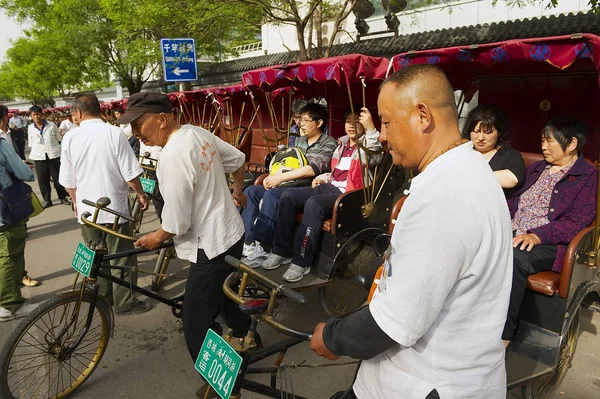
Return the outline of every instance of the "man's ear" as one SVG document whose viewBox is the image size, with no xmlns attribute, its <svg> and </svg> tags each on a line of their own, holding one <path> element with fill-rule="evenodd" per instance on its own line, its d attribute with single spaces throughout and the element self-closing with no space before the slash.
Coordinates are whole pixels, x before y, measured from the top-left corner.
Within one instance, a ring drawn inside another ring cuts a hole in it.
<svg viewBox="0 0 600 399">
<path fill-rule="evenodd" d="M 316 122 L 318 128 L 322 128 L 324 124 L 324 121 L 321 119 L 320 119 L 317 121 Z"/>
<path fill-rule="evenodd" d="M 168 125 L 168 117 L 166 113 L 160 113 L 158 117 L 159 119 L 160 126 L 165 129 Z"/>
<path fill-rule="evenodd" d="M 423 102 L 416 103 L 416 110 L 418 117 L 419 131 L 424 132 L 428 130 L 433 121 L 432 116 L 431 110 L 427 104 Z"/>
</svg>

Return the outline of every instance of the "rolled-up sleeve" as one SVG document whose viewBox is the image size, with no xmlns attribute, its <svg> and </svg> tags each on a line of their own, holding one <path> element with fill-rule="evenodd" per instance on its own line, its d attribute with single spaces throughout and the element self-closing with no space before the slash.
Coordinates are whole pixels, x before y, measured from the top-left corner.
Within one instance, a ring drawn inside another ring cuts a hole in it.
<svg viewBox="0 0 600 399">
<path fill-rule="evenodd" d="M 71 158 L 69 150 L 70 146 L 70 138 L 68 135 L 63 142 L 61 153 L 61 164 L 59 174 L 59 183 L 64 187 L 69 189 L 73 189 L 77 187 L 77 183 L 76 174 L 74 168 L 72 164 Z"/>
<path fill-rule="evenodd" d="M 116 153 L 121 174 L 125 181 L 129 182 L 143 173 L 143 169 L 139 164 L 138 160 L 133 151 L 126 136 L 123 133 L 115 136 L 118 140 L 116 144 Z"/>
</svg>

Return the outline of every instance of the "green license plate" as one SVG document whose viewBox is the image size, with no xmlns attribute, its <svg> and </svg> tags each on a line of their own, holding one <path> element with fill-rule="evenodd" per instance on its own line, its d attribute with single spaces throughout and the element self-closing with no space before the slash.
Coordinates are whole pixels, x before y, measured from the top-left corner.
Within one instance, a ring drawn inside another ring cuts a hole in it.
<svg viewBox="0 0 600 399">
<path fill-rule="evenodd" d="M 95 252 L 82 243 L 79 243 L 76 249 L 72 262 L 72 266 L 76 271 L 85 276 L 88 277 L 90 276 L 91 268 L 95 256 Z"/>
<path fill-rule="evenodd" d="M 242 357 L 220 336 L 209 328 L 195 364 L 195 368 L 212 387 L 221 398 L 226 399 L 230 397 L 236 381 L 242 361 Z"/>
<path fill-rule="evenodd" d="M 142 185 L 143 191 L 147 193 L 153 194 L 155 189 L 156 184 L 156 180 L 149 179 L 145 178 L 140 178 L 140 181 Z"/>
</svg>

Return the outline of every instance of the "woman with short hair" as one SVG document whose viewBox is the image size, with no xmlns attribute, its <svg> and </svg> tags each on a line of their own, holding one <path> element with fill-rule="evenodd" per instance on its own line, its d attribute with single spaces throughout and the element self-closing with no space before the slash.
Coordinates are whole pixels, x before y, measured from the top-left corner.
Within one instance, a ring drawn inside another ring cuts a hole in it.
<svg viewBox="0 0 600 399">
<path fill-rule="evenodd" d="M 580 152 L 586 141 L 586 126 L 578 119 L 567 117 L 560 117 L 549 122 L 541 132 L 543 160 L 530 165 L 527 169 L 524 186 L 508 200 L 514 234 L 513 243 L 513 283 L 507 319 L 502 338 L 507 342 L 513 339 L 518 323 L 518 314 L 526 288 L 528 276 L 543 271 L 551 270 L 557 272 L 561 271 L 568 244 L 576 235 L 593 221 L 596 213 L 597 169 L 588 163 Z"/>
<path fill-rule="evenodd" d="M 504 113 L 499 107 L 492 105 L 479 105 L 468 114 L 463 130 L 463 137 L 472 141 L 474 148 L 484 156 L 507 197 L 522 186 L 525 176 L 525 168 L 523 158 L 519 152 L 511 148 L 508 141 L 509 123 Z"/>
</svg>

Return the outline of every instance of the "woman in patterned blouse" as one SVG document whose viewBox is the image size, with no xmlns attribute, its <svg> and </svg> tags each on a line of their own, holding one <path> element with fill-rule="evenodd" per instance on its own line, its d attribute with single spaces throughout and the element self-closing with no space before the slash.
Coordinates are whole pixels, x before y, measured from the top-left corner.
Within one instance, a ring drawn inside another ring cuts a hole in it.
<svg viewBox="0 0 600 399">
<path fill-rule="evenodd" d="M 576 234 L 591 223 L 596 213 L 597 170 L 586 161 L 580 151 L 586 142 L 586 128 L 583 122 L 571 117 L 560 117 L 549 122 L 541 132 L 543 159 L 527 167 L 524 186 L 508 200 L 509 209 L 512 217 L 514 257 L 513 284 L 507 320 L 503 334 L 505 342 L 512 340 L 518 324 L 517 318 L 529 275 L 548 270 L 561 271 L 567 247 Z"/>
</svg>

